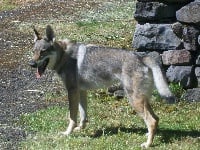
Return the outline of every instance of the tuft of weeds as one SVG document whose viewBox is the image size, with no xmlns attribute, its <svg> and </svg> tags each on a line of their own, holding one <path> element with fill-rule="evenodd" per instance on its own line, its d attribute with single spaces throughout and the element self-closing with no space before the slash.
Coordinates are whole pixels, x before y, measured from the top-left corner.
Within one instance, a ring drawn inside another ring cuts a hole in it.
<svg viewBox="0 0 200 150">
<path fill-rule="evenodd" d="M 169 84 L 170 90 L 173 92 L 171 93 L 175 93 L 174 94 L 177 98 L 181 99 L 183 94 L 186 92 L 183 87 L 182 87 L 180 83 L 171 83 Z"/>
<path fill-rule="evenodd" d="M 179 84 L 181 83 L 171 83 L 170 82 L 169 87 L 171 91 L 175 96 L 178 100 L 179 101 L 183 100 L 182 99 L 182 95 L 185 93 L 185 89 Z M 162 98 L 161 97 L 156 89 L 153 90 L 152 99 L 154 99 L 156 101 L 161 101 Z"/>
</svg>

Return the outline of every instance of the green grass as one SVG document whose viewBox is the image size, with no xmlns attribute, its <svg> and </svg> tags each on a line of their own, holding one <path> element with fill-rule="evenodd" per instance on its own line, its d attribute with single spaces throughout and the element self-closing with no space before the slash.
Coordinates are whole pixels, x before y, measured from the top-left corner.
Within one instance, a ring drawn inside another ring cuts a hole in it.
<svg viewBox="0 0 200 150">
<path fill-rule="evenodd" d="M 16 4 L 15 6 L 12 2 L 11 4 L 11 0 L 1 0 L 0 3 L 0 11 L 11 10 L 15 8 L 16 8 Z"/>
<path fill-rule="evenodd" d="M 74 132 L 71 136 L 67 137 L 60 135 L 59 132 L 66 130 L 67 123 L 66 118 L 67 106 L 60 107 L 58 106 L 50 107 L 44 110 L 41 110 L 34 113 L 21 115 L 20 124 L 26 126 L 28 131 L 32 131 L 33 134 L 29 136 L 26 140 L 22 142 L 20 148 L 23 149 L 66 149 L 89 150 L 95 149 L 99 150 L 104 149 L 108 150 L 117 149 L 140 149 L 140 144 L 146 140 L 145 134 L 147 131 L 145 126 L 141 118 L 137 116 L 133 109 L 127 104 L 127 99 L 117 100 L 112 97 L 108 97 L 101 91 L 97 91 L 93 92 L 90 92 L 88 96 L 89 102 L 89 122 L 87 128 L 79 132 Z M 153 100 L 152 105 L 156 113 L 160 118 L 159 128 L 156 136 L 154 142 L 152 149 L 198 149 L 200 145 L 200 103 L 189 103 L 183 102 L 173 105 L 169 105 Z"/>
</svg>

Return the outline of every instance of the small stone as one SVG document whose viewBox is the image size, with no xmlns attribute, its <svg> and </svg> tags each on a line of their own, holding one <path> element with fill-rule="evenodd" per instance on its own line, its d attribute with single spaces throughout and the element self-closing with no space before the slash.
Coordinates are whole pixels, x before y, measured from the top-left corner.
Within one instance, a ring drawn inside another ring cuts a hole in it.
<svg viewBox="0 0 200 150">
<path fill-rule="evenodd" d="M 175 22 L 177 23 L 172 24 L 172 29 L 173 31 L 176 35 L 178 37 L 181 39 L 182 39 L 183 33 L 183 25 L 179 22 Z"/>
<path fill-rule="evenodd" d="M 162 57 L 162 61 L 164 65 L 186 65 L 191 63 L 191 55 L 189 51 L 185 50 L 171 50 L 163 52 Z"/>
<path fill-rule="evenodd" d="M 116 99 L 120 99 L 124 98 L 125 94 L 125 91 L 123 90 L 118 90 L 114 92 L 114 97 L 118 98 Z"/>
<path fill-rule="evenodd" d="M 193 89 L 188 89 L 184 95 L 183 94 L 183 99 L 184 99 L 189 102 L 200 102 L 200 88 L 195 88 Z"/>
<path fill-rule="evenodd" d="M 200 65 L 200 55 L 198 55 L 196 60 L 196 64 L 199 65 Z"/>
</svg>

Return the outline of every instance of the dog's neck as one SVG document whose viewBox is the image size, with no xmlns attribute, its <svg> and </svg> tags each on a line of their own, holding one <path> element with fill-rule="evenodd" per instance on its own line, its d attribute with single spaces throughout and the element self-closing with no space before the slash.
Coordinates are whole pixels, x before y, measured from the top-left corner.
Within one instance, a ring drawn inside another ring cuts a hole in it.
<svg viewBox="0 0 200 150">
<path fill-rule="evenodd" d="M 77 59 L 76 54 L 77 56 L 77 51 L 72 48 L 68 50 L 65 50 L 58 42 L 54 42 L 54 44 L 53 44 L 55 51 L 56 49 L 57 56 L 55 65 L 53 69 L 54 70 L 59 74 L 63 73 L 61 72 L 67 69 L 63 69 L 64 67 L 71 68 L 73 65 L 73 68 L 75 64 L 76 66 Z"/>
</svg>

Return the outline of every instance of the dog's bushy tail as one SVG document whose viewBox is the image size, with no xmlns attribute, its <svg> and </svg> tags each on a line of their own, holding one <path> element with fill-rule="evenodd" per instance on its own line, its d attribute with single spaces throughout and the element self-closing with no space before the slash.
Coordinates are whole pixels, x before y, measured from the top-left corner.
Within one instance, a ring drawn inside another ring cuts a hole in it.
<svg viewBox="0 0 200 150">
<path fill-rule="evenodd" d="M 155 85 L 158 91 L 162 98 L 163 97 L 166 101 L 166 102 L 171 104 L 176 102 L 176 98 L 175 97 L 171 92 L 169 88 L 165 78 L 162 72 L 161 68 L 159 64 L 160 64 L 160 57 L 159 53 L 155 52 L 152 52 L 147 55 L 148 56 L 143 57 L 143 63 L 150 68 L 151 68 L 153 75 Z"/>
</svg>

